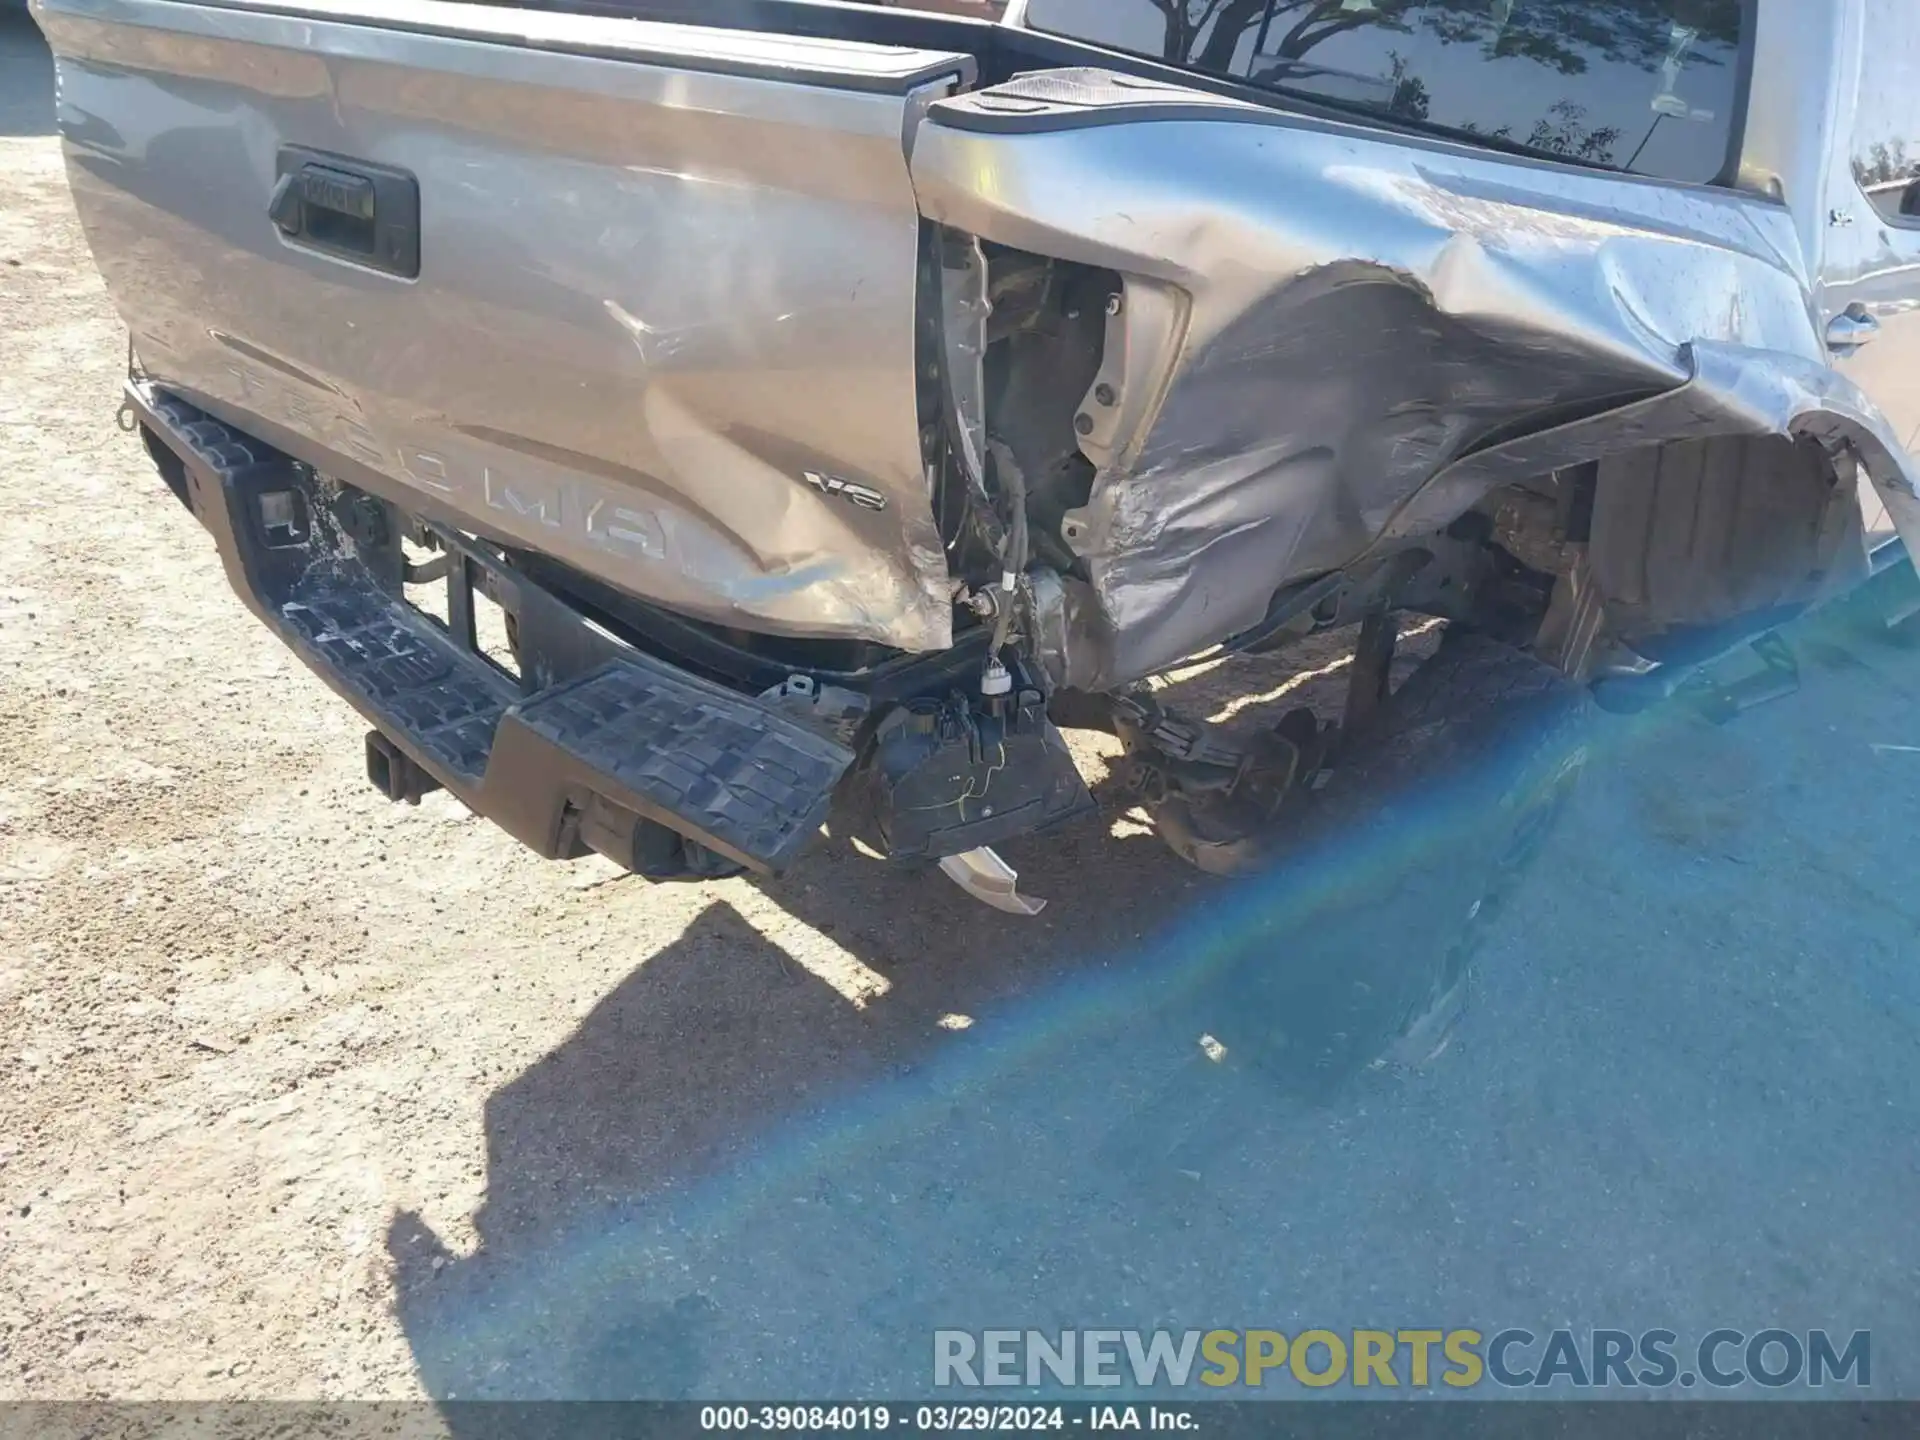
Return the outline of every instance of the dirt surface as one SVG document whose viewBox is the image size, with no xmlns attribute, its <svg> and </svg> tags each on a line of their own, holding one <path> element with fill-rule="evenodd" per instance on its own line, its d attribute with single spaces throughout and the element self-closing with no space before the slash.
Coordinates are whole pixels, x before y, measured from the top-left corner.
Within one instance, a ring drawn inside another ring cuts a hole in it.
<svg viewBox="0 0 1920 1440">
<path fill-rule="evenodd" d="M 1675 716 L 1610 729 L 1595 799 L 1563 828 L 1488 952 L 1456 1045 L 1426 1072 L 1371 1075 L 1312 1105 L 1277 1092 L 1233 1051 L 1214 1064 L 1151 1001 L 1168 975 L 1200 975 L 1253 932 L 1248 899 L 1181 868 L 1122 807 L 1011 852 L 1047 914 L 1021 923 L 827 845 L 784 883 L 649 887 L 596 862 L 544 865 L 440 795 L 415 809 L 386 805 L 361 777 L 361 723 L 248 618 L 226 588 L 208 540 L 114 421 L 125 338 L 89 260 L 44 115 L 12 95 L 0 137 L 0 1397 L 820 1394 L 924 1391 L 933 1326 L 1435 1324 L 1873 1327 L 1877 1391 L 1918 1394 L 1920 950 L 1907 861 L 1920 820 L 1920 755 L 1873 744 L 1920 745 L 1920 666 L 1901 653 L 1827 654 L 1801 695 L 1721 731 Z M 1183 681 L 1181 702 L 1225 719 L 1334 695 L 1341 679 L 1271 663 Z M 0 12 L 5 74 L 39 73 L 28 37 Z M 1077 754 L 1108 801 L 1102 745 L 1080 737 Z M 1221 1036 L 1245 1018 L 1214 988 Z"/>
</svg>

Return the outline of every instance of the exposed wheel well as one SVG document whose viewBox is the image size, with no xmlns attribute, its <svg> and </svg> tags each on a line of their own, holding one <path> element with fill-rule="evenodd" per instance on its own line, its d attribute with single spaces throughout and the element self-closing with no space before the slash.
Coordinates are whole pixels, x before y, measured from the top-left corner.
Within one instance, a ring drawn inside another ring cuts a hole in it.
<svg viewBox="0 0 1920 1440">
<path fill-rule="evenodd" d="M 1477 508 L 1492 521 L 1491 540 L 1529 569 L 1557 577 L 1553 597 L 1541 618 L 1542 642 L 1560 644 L 1573 617 L 1556 613 L 1578 604 L 1586 611 L 1591 642 L 1615 641 L 1651 658 L 1701 632 L 1725 630 L 1750 621 L 1757 627 L 1864 578 L 1867 565 L 1853 466 L 1837 464 L 1818 442 L 1775 436 L 1726 436 L 1669 442 L 1632 450 L 1493 493 Z M 1561 661 L 1578 670 L 1583 657 L 1569 654 Z"/>
</svg>

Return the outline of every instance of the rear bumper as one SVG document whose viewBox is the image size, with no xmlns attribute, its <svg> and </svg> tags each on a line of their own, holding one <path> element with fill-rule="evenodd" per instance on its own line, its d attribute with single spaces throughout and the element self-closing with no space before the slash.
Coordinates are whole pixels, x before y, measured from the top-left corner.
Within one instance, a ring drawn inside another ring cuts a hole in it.
<svg viewBox="0 0 1920 1440">
<path fill-rule="evenodd" d="M 732 862 L 769 874 L 786 868 L 824 821 L 834 789 L 855 760 L 851 749 L 750 696 L 732 691 L 626 645 L 481 548 L 436 531 L 454 566 L 497 597 L 546 656 L 538 675 L 519 682 L 477 653 L 470 618 L 454 601 L 443 627 L 403 598 L 397 537 L 353 533 L 357 516 L 343 511 L 343 492 L 309 468 L 141 381 L 127 387 L 127 401 L 158 445 L 180 463 L 169 482 L 215 540 L 231 585 L 251 611 L 383 736 L 383 765 L 396 754 L 544 857 L 573 859 L 594 849 L 645 872 L 648 827 L 664 826 Z M 385 508 L 361 517 L 378 531 Z"/>
</svg>

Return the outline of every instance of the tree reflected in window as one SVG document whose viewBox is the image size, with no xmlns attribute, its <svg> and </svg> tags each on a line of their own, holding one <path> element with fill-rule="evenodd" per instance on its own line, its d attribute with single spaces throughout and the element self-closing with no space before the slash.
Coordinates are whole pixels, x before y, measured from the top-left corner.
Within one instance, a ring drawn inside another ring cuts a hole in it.
<svg viewBox="0 0 1920 1440">
<path fill-rule="evenodd" d="M 1920 223 L 1920 7 L 1911 0 L 1867 0 L 1866 45 L 1854 131 L 1854 171 L 1861 186 L 1886 218 Z"/>
<path fill-rule="evenodd" d="M 1709 181 L 1726 169 L 1735 114 L 1744 7 L 1741 0 L 1030 0 L 1030 25 L 1325 103 L 1434 126 L 1582 162 L 1686 180 Z"/>
</svg>

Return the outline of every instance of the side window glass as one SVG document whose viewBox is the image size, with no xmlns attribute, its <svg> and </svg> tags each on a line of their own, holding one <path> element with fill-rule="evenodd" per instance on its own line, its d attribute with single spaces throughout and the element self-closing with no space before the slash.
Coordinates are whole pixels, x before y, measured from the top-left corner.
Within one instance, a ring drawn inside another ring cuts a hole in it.
<svg viewBox="0 0 1920 1440">
<path fill-rule="evenodd" d="M 1920 5 L 1913 0 L 1867 0 L 1865 46 L 1853 141 L 1853 165 L 1860 184 L 1884 217 L 1920 226 Z"/>
</svg>

